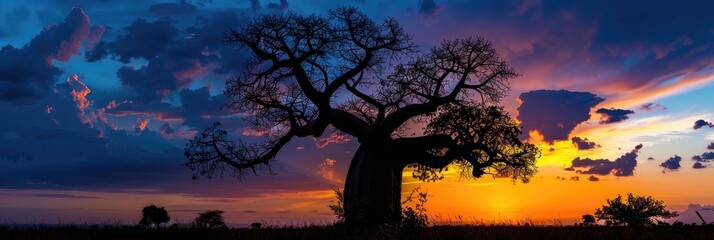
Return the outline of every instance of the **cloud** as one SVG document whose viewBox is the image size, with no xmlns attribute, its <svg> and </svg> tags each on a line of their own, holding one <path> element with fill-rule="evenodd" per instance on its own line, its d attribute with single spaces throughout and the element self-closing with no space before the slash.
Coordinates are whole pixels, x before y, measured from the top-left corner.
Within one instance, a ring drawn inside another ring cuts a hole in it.
<svg viewBox="0 0 714 240">
<path fill-rule="evenodd" d="M 521 104 L 517 109 L 518 113 L 517 117 L 521 122 L 524 134 L 536 129 L 543 137 L 544 141 L 551 142 L 558 140 L 568 140 L 569 135 L 577 125 L 590 119 L 590 110 L 605 99 L 603 99 L 589 92 L 572 92 L 565 90 L 537 90 L 523 93 L 519 97 Z"/>
<path fill-rule="evenodd" d="M 672 157 L 671 157 L 660 164 L 660 166 L 670 170 L 676 170 L 680 168 L 681 167 L 680 163 L 682 159 L 680 156 L 676 155 Z"/>
<path fill-rule="evenodd" d="M 88 51 L 94 48 L 96 43 L 100 41 L 103 35 L 106 31 L 106 27 L 104 26 L 92 26 L 86 40 L 85 47 L 85 51 Z"/>
<path fill-rule="evenodd" d="M 66 80 L 71 89 L 70 95 L 72 96 L 73 100 L 76 105 L 76 107 L 79 111 L 78 115 L 81 121 L 86 124 L 91 124 L 92 118 L 88 116 L 85 111 L 92 103 L 92 101 L 88 100 L 87 96 L 91 91 L 88 86 L 83 83 L 79 78 L 77 74 L 73 74 Z"/>
<path fill-rule="evenodd" d="M 714 142 L 713 142 L 709 144 L 706 148 L 710 150 L 714 150 Z"/>
<path fill-rule="evenodd" d="M 703 127 L 705 127 L 714 128 L 714 124 L 710 122 L 705 121 L 705 120 L 700 119 L 696 121 L 695 122 L 693 128 L 695 130 L 699 129 Z"/>
<path fill-rule="evenodd" d="M 642 105 L 637 109 L 644 111 L 652 111 L 656 109 L 666 110 L 667 108 L 659 104 L 655 103 L 647 103 Z"/>
<path fill-rule="evenodd" d="M 575 171 L 581 174 L 585 174 L 608 175 L 612 173 L 615 176 L 630 176 L 634 175 L 634 170 L 637 165 L 638 152 L 643 147 L 639 143 L 633 150 L 625 154 L 613 161 L 606 159 L 598 159 L 594 160 L 589 158 L 582 159 L 578 157 L 572 160 L 571 166 L 564 170 Z"/>
<path fill-rule="evenodd" d="M 9 45 L 3 46 L 0 52 L 0 101 L 10 101 L 25 102 L 35 100 L 47 94 L 59 76 L 63 71 L 53 65 L 53 60 L 66 63 L 70 58 L 78 53 L 82 44 L 87 38 L 90 32 L 90 19 L 81 8 L 73 8 L 63 22 L 56 25 L 51 25 L 43 30 L 28 43 L 19 49 Z"/>
<path fill-rule="evenodd" d="M 32 194 L 33 197 L 53 198 L 75 199 L 95 199 L 98 197 L 87 196 L 70 194 L 52 193 L 42 193 L 40 194 Z"/>
<path fill-rule="evenodd" d="M 287 0 L 280 0 L 280 2 L 278 3 L 268 3 L 267 7 L 270 9 L 277 10 L 282 12 L 286 11 L 288 7 L 288 3 Z"/>
<path fill-rule="evenodd" d="M 419 16 L 426 20 L 428 24 L 429 23 L 432 24 L 438 21 L 438 15 L 442 12 L 444 8 L 444 4 L 438 4 L 433 0 L 421 0 L 419 1 L 419 5 L 418 12 Z"/>
<path fill-rule="evenodd" d="M 622 109 L 617 109 L 613 108 L 609 109 L 601 108 L 595 112 L 601 115 L 601 119 L 600 124 L 608 124 L 620 122 L 629 119 L 628 115 L 630 114 L 634 114 L 634 111 Z"/>
<path fill-rule="evenodd" d="M 692 157 L 693 162 L 694 161 L 701 162 L 708 162 L 712 160 L 714 160 L 714 152 L 705 152 L 700 155 L 696 155 Z"/>
<path fill-rule="evenodd" d="M 127 63 L 133 58 L 143 58 L 149 60 L 153 59 L 160 53 L 166 49 L 171 41 L 178 37 L 179 31 L 172 23 L 167 20 L 160 20 L 152 22 L 148 22 L 144 19 L 140 18 L 131 23 L 132 24 L 124 28 L 124 33 L 118 36 L 114 41 L 109 44 L 112 53 L 117 55 L 121 62 Z"/>
<path fill-rule="evenodd" d="M 651 161 L 652 160 L 656 160 L 652 157 L 649 157 L 646 159 Z"/>
<path fill-rule="evenodd" d="M 194 13 L 198 10 L 196 6 L 190 3 L 185 0 L 180 0 L 173 3 L 163 3 L 151 5 L 149 8 L 150 12 L 158 15 L 167 16 L 171 16 L 188 15 Z"/>
<path fill-rule="evenodd" d="M 599 178 L 594 176 L 595 175 L 592 175 L 588 177 L 588 180 L 592 182 L 601 180 Z"/>
<path fill-rule="evenodd" d="M 344 134 L 334 129 L 333 129 L 328 137 L 313 138 L 316 148 L 321 149 L 325 148 L 329 145 L 334 143 L 339 144 L 350 142 L 352 139 L 349 135 Z"/>
<path fill-rule="evenodd" d="M 707 168 L 708 166 L 709 165 L 705 165 L 700 162 L 695 162 L 692 167 L 692 168 L 697 169 Z"/>
<path fill-rule="evenodd" d="M 592 149 L 598 147 L 602 147 L 594 142 L 589 141 L 587 138 L 583 139 L 582 139 L 579 137 L 573 137 L 572 139 L 571 137 L 571 142 L 576 146 L 578 150 L 585 150 Z"/>
<path fill-rule="evenodd" d="M 320 168 L 318 173 L 325 179 L 334 182 L 338 183 L 342 183 L 345 182 L 341 179 L 336 177 L 335 174 L 334 166 L 336 162 L 336 160 L 330 158 L 326 158 L 320 165 Z"/>
<path fill-rule="evenodd" d="M 150 120 L 151 119 L 146 119 L 138 118 L 136 123 L 134 124 L 134 128 L 136 133 L 139 133 L 145 130 Z"/>
</svg>

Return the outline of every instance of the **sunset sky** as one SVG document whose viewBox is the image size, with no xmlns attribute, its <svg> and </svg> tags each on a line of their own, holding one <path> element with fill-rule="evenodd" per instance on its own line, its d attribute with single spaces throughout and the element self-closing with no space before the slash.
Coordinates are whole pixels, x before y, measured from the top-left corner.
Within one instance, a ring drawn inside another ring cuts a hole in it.
<svg viewBox="0 0 714 240">
<path fill-rule="evenodd" d="M 487 176 L 480 179 L 461 179 L 453 167 L 444 181 L 424 184 L 413 178 L 408 168 L 404 173 L 404 194 L 419 186 L 430 194 L 427 210 L 438 219 L 463 219 L 467 221 L 521 221 L 525 219 L 573 221 L 619 194 L 650 195 L 665 202 L 672 211 L 714 204 L 714 110 L 714 23 L 711 16 L 714 2 L 706 0 L 664 1 L 544 1 L 415 0 L 395 1 L 357 0 L 202 0 L 190 1 L 49 0 L 36 3 L 8 0 L 0 2 L 0 189 L 0 223 L 100 223 L 110 221 L 139 222 L 141 208 L 150 204 L 164 206 L 175 221 L 188 221 L 204 210 L 221 209 L 231 225 L 262 221 L 285 224 L 322 223 L 335 220 L 328 206 L 334 198 L 330 185 L 342 188 L 350 159 L 359 145 L 341 133 L 327 133 L 321 138 L 294 139 L 280 154 L 273 166 L 276 175 L 247 176 L 242 183 L 228 174 L 222 178 L 193 181 L 182 151 L 189 138 L 219 120 L 233 137 L 254 138 L 260 133 L 246 127 L 239 116 L 221 108 L 225 102 L 223 94 L 226 79 L 245 70 L 246 54 L 221 42 L 226 29 L 239 28 L 258 15 L 293 11 L 300 14 L 322 14 L 341 5 L 356 7 L 378 22 L 391 16 L 400 22 L 423 52 L 446 39 L 481 36 L 489 39 L 502 57 L 522 75 L 511 81 L 511 92 L 501 103 L 524 126 L 523 140 L 539 145 L 543 153 L 537 163 L 539 171 L 527 185 Z"/>
</svg>

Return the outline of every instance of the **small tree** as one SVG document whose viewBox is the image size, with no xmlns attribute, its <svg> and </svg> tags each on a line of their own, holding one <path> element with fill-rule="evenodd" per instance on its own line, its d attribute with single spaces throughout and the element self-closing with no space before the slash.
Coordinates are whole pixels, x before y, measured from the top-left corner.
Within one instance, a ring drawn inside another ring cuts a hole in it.
<svg viewBox="0 0 714 240">
<path fill-rule="evenodd" d="M 420 187 L 417 187 L 410 193 L 402 203 L 403 206 L 402 211 L 402 216 L 401 227 L 408 229 L 413 229 L 426 227 L 429 222 L 428 217 L 426 213 L 427 209 L 426 209 L 425 205 L 428 200 L 428 192 L 420 192 Z M 416 197 L 416 201 L 413 207 L 407 205 L 412 202 L 413 202 Z"/>
<path fill-rule="evenodd" d="M 328 205 L 328 206 L 333 212 L 337 219 L 336 223 L 342 223 L 345 221 L 344 208 L 344 192 L 338 188 L 334 186 L 331 186 L 336 196 L 337 202 L 334 204 Z"/>
<path fill-rule="evenodd" d="M 654 199 L 650 196 L 633 196 L 630 192 L 627 196 L 626 202 L 623 202 L 621 194 L 614 199 L 606 199 L 607 204 L 602 206 L 602 208 L 596 209 L 595 216 L 599 220 L 605 220 L 608 225 L 622 225 L 633 226 L 654 225 L 653 218 L 670 218 L 678 216 L 677 212 L 666 210 L 663 201 Z"/>
<path fill-rule="evenodd" d="M 596 220 L 594 216 L 590 214 L 585 214 L 583 215 L 582 216 L 582 225 L 585 226 L 592 226 L 596 224 Z"/>
<path fill-rule="evenodd" d="M 154 205 L 150 205 L 143 208 L 142 213 L 142 217 L 140 221 L 140 225 L 148 226 L 155 225 L 158 229 L 160 226 L 160 224 L 165 223 L 170 221 L 170 217 L 164 207 L 158 207 Z"/>
<path fill-rule="evenodd" d="M 194 221 L 195 225 L 200 228 L 222 228 L 226 227 L 223 215 L 224 211 L 216 210 L 209 210 L 198 214 Z"/>
</svg>

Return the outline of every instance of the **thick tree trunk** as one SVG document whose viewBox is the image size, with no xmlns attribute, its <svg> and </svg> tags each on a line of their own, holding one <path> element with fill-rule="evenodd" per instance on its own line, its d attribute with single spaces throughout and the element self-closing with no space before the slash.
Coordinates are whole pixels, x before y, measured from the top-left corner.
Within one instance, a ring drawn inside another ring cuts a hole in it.
<svg viewBox="0 0 714 240">
<path fill-rule="evenodd" d="M 395 223 L 401 221 L 401 182 L 402 178 L 401 174 L 403 167 L 395 161 L 389 157 L 388 150 L 383 147 L 368 147 L 363 144 L 359 147 L 354 156 L 350 165 L 347 176 L 344 191 L 344 206 L 346 222 L 349 225 L 363 225 L 372 226 L 390 223 Z"/>
</svg>

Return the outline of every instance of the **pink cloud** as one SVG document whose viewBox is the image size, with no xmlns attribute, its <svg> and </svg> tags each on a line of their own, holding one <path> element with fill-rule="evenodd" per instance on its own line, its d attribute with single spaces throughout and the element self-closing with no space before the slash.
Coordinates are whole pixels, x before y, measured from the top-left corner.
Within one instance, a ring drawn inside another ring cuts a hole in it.
<svg viewBox="0 0 714 240">
<path fill-rule="evenodd" d="M 96 43 L 100 40 L 104 33 L 105 33 L 106 29 L 105 27 L 100 25 L 100 26 L 92 26 L 87 37 L 86 43 L 85 46 L 85 51 L 87 51 L 93 48 Z"/>
<path fill-rule="evenodd" d="M 67 82 L 72 90 L 71 90 L 70 94 L 71 94 L 78 110 L 80 111 L 78 116 L 83 123 L 92 125 L 91 122 L 92 121 L 91 114 L 87 115 L 84 111 L 93 103 L 85 97 L 91 92 L 89 87 L 80 80 L 77 74 L 72 74 L 67 80 Z"/>
<path fill-rule="evenodd" d="M 151 119 L 145 118 L 147 119 L 138 118 L 136 123 L 134 125 L 134 130 L 135 128 L 136 132 L 140 132 L 145 130 L 150 120 Z"/>
<path fill-rule="evenodd" d="M 62 40 L 55 56 L 58 61 L 64 62 L 68 61 L 74 55 L 78 53 L 83 41 L 87 38 L 90 28 L 90 19 L 84 12 L 81 8 L 74 8 L 70 14 L 65 20 L 66 23 L 72 24 L 75 29 L 70 35 L 68 39 L 64 39 Z"/>
<path fill-rule="evenodd" d="M 335 173 L 334 166 L 336 162 L 336 160 L 328 158 L 326 158 L 320 165 L 319 174 L 325 179 L 334 182 L 338 183 L 342 183 L 344 181 L 340 178 L 336 178 Z"/>
<path fill-rule="evenodd" d="M 313 138 L 314 143 L 315 141 L 315 146 L 319 149 L 325 148 L 326 147 L 331 144 L 336 143 L 340 144 L 348 142 L 352 140 L 348 135 L 345 135 L 338 131 L 334 130 L 333 130 L 329 136 L 321 138 Z"/>
</svg>

